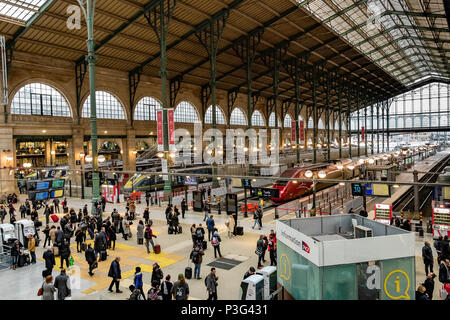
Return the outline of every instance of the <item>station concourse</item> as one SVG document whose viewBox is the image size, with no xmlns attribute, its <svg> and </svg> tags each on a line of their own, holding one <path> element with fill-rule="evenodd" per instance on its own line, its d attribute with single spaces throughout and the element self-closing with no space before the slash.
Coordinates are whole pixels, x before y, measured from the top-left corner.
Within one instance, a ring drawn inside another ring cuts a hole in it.
<svg viewBox="0 0 450 320">
<path fill-rule="evenodd" d="M 172 0 L 37 0 L 17 1 L 0 1 L 1 88 L 0 93 L 0 300 L 39 300 L 53 295 L 36 295 L 46 277 L 50 286 L 60 274 L 62 255 L 67 258 L 72 300 L 129 300 L 137 266 L 143 274 L 143 292 L 146 298 L 156 274 L 155 262 L 173 284 L 182 273 L 189 286 L 189 301 L 213 298 L 210 288 L 217 281 L 218 300 L 445 300 L 450 289 L 449 241 L 450 231 L 450 72 L 450 8 L 447 1 L 315 0 Z M 144 236 L 148 221 L 160 252 L 147 252 Z M 203 249 L 199 280 L 191 276 L 195 269 L 192 252 L 197 245 Z M 111 290 L 111 273 L 119 256 L 121 273 L 119 291 Z M 91 275 L 85 252 L 89 244 L 100 257 Z M 44 249 L 47 227 L 62 229 Z M 55 256 L 55 267 L 48 272 L 44 257 Z M 316 284 L 327 279 L 338 279 L 334 288 Z M 195 231 L 200 223 L 205 230 L 204 240 Z M 257 274 L 244 277 L 252 266 Z M 76 237 L 84 248 L 78 253 Z M 423 292 L 434 281 L 434 290 Z M 379 277 L 372 284 L 371 271 Z M 108 244 L 116 236 L 114 250 Z M 215 267 L 217 279 L 209 272 Z"/>
</svg>

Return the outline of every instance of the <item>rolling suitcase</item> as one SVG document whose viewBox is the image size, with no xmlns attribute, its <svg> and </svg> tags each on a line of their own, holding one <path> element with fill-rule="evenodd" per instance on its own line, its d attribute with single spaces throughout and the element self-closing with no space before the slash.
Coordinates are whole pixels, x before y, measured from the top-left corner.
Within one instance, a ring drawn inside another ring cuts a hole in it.
<svg viewBox="0 0 450 320">
<path fill-rule="evenodd" d="M 182 232 L 182 227 L 180 226 L 178 226 L 178 233 L 181 234 Z"/>
<path fill-rule="evenodd" d="M 102 261 L 106 261 L 107 259 L 107 252 L 105 251 L 101 251 L 100 254 L 100 260 Z"/>
<path fill-rule="evenodd" d="M 207 249 L 207 241 L 204 240 L 202 243 L 202 247 L 204 251 L 205 250 Z"/>
<path fill-rule="evenodd" d="M 161 251 L 160 245 L 158 244 L 156 244 L 154 248 L 155 254 L 159 254 Z"/>
<path fill-rule="evenodd" d="M 64 213 L 68 213 L 68 207 L 64 207 L 63 210 Z"/>
<path fill-rule="evenodd" d="M 192 268 L 190 267 L 186 267 L 185 270 L 185 278 L 187 279 L 191 279 L 192 277 Z"/>
<path fill-rule="evenodd" d="M 244 230 L 242 226 L 237 226 L 236 229 L 236 235 L 238 235 L 242 236 L 244 234 Z"/>
<path fill-rule="evenodd" d="M 138 245 L 143 245 L 143 238 L 138 238 L 137 241 Z"/>
<path fill-rule="evenodd" d="M 54 215 L 51 215 L 51 218 L 54 223 L 57 223 L 59 220 L 58 216 Z"/>
<path fill-rule="evenodd" d="M 168 232 L 169 236 L 171 234 L 173 234 L 173 228 L 174 227 L 170 226 L 168 228 Z"/>
</svg>

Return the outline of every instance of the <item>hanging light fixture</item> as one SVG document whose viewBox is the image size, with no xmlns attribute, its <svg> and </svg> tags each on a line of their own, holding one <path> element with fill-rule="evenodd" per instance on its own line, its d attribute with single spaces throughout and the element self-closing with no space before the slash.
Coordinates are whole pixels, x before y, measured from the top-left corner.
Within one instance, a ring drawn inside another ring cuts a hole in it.
<svg viewBox="0 0 450 320">
<path fill-rule="evenodd" d="M 307 178 L 311 178 L 313 176 L 313 172 L 311 170 L 307 170 L 305 173 L 305 175 Z"/>
<path fill-rule="evenodd" d="M 319 178 L 324 179 L 326 176 L 326 172 L 322 170 L 318 173 Z"/>
</svg>

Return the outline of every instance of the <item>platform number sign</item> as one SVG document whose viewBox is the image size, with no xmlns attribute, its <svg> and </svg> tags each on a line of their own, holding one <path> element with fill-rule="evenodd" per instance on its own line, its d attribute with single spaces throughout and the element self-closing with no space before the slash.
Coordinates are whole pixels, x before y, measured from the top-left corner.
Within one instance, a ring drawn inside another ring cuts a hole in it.
<svg viewBox="0 0 450 320">
<path fill-rule="evenodd" d="M 352 188 L 352 195 L 355 196 L 363 196 L 364 194 L 364 188 L 361 184 L 357 183 L 353 183 L 351 184 Z"/>
</svg>

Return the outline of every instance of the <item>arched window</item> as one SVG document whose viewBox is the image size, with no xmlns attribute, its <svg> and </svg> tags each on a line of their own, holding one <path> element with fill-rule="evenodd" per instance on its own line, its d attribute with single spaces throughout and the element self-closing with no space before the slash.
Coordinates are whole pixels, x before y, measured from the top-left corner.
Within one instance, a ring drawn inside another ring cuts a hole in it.
<svg viewBox="0 0 450 320">
<path fill-rule="evenodd" d="M 49 86 L 42 83 L 32 83 L 24 86 L 16 93 L 11 103 L 11 113 L 14 114 L 35 115 L 46 116 L 67 117 L 71 117 L 71 112 L 67 100 L 63 97 L 61 93 L 52 87 Z"/>
<path fill-rule="evenodd" d="M 431 118 L 431 127 L 437 127 L 438 125 L 438 117 L 434 116 Z"/>
<path fill-rule="evenodd" d="M 272 112 L 269 117 L 269 123 L 268 121 L 269 127 L 275 127 L 275 114 L 276 113 Z M 281 124 L 281 122 L 279 118 L 278 119 L 278 126 L 282 125 Z"/>
<path fill-rule="evenodd" d="M 284 119 L 284 127 L 287 128 L 291 128 L 292 126 L 292 119 L 290 115 L 288 114 L 287 113 Z"/>
<path fill-rule="evenodd" d="M 226 124 L 225 117 L 223 110 L 218 106 L 216 104 L 216 124 L 221 124 L 225 125 Z M 211 105 L 207 110 L 205 114 L 205 123 L 211 124 L 213 123 L 212 118 L 213 115 L 212 110 L 213 109 Z"/>
<path fill-rule="evenodd" d="M 339 124 L 337 120 L 336 120 L 334 124 L 334 130 L 339 130 Z"/>
<path fill-rule="evenodd" d="M 320 120 L 319 118 L 318 123 L 318 129 L 324 129 L 324 124 L 321 118 Z"/>
<path fill-rule="evenodd" d="M 414 120 L 414 128 L 418 128 L 421 127 L 421 121 L 420 117 L 415 117 Z"/>
<path fill-rule="evenodd" d="M 252 125 L 255 126 L 265 126 L 264 118 L 263 117 L 260 111 L 256 110 L 253 112 L 252 119 Z"/>
<path fill-rule="evenodd" d="M 308 127 L 309 129 L 314 128 L 314 121 L 312 117 L 311 116 L 308 120 Z"/>
<path fill-rule="evenodd" d="M 423 117 L 422 123 L 422 127 L 428 127 L 430 126 L 429 121 L 429 117 Z"/>
<path fill-rule="evenodd" d="M 396 129 L 396 119 L 395 117 L 391 117 L 389 120 L 389 127 L 392 129 Z"/>
<path fill-rule="evenodd" d="M 444 115 L 440 117 L 440 126 L 443 127 L 447 127 L 448 125 L 448 117 Z"/>
<path fill-rule="evenodd" d="M 177 106 L 175 110 L 174 118 L 175 122 L 194 123 L 199 122 L 199 117 L 196 108 L 190 103 L 186 101 L 181 101 Z"/>
<path fill-rule="evenodd" d="M 404 128 L 404 120 L 401 116 L 400 118 L 399 116 L 397 124 L 397 128 Z M 382 128 L 381 124 L 380 127 L 381 128 Z"/>
<path fill-rule="evenodd" d="M 134 120 L 151 120 L 156 121 L 156 112 L 158 109 L 162 109 L 162 107 L 160 103 L 155 99 L 151 97 L 143 97 L 138 103 L 135 108 L 134 116 Z"/>
<path fill-rule="evenodd" d="M 405 124 L 405 128 L 412 128 L 412 120 L 409 116 L 407 119 L 406 117 Z"/>
<path fill-rule="evenodd" d="M 96 106 L 97 118 L 102 119 L 126 119 L 125 112 L 123 107 L 116 97 L 109 93 L 104 91 L 96 91 Z M 90 96 L 88 96 L 84 103 L 82 111 L 82 118 L 89 118 L 91 115 L 91 109 Z"/>
<path fill-rule="evenodd" d="M 235 108 L 232 112 L 230 116 L 230 125 L 247 125 L 247 120 L 244 112 L 239 108 Z"/>
</svg>

